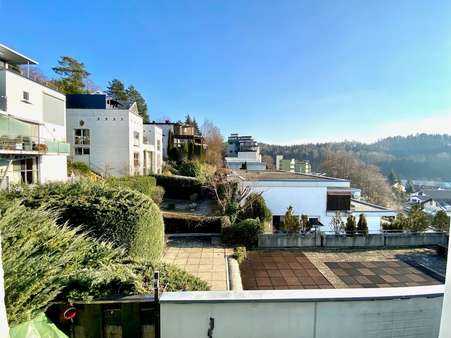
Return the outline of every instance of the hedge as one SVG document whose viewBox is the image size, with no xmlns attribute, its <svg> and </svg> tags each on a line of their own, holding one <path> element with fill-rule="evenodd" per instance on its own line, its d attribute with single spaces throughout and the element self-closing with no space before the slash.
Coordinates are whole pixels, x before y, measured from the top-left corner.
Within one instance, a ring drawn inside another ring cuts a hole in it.
<svg viewBox="0 0 451 338">
<path fill-rule="evenodd" d="M 127 176 L 123 177 L 111 177 L 105 180 L 106 184 L 113 187 L 123 187 L 132 189 L 140 192 L 151 198 L 155 203 L 160 204 L 163 198 L 164 193 L 164 189 L 161 187 L 156 185 L 156 179 L 151 176 Z"/>
<path fill-rule="evenodd" d="M 21 198 L 25 206 L 35 208 L 45 204 L 59 211 L 61 223 L 67 222 L 71 225 L 79 225 L 93 237 L 110 242 L 116 247 L 123 247 L 129 256 L 136 259 L 141 259 L 152 261 L 160 259 L 164 246 L 164 227 L 160 210 L 150 198 L 136 191 L 121 187 L 113 187 L 107 184 L 90 182 L 79 182 L 74 184 L 60 183 L 55 183 L 39 186 L 16 193 L 16 197 Z"/>
<path fill-rule="evenodd" d="M 258 234 L 263 233 L 263 224 L 257 219 L 247 219 L 245 220 L 227 227 L 223 228 L 222 238 L 224 243 L 232 245 L 239 245 L 244 246 L 248 248 L 252 248 L 257 246 L 258 242 Z"/>
<path fill-rule="evenodd" d="M 157 185 L 162 186 L 165 190 L 165 197 L 169 198 L 178 199 L 185 199 L 187 200 L 192 198 L 192 196 L 196 194 L 199 198 L 201 192 L 202 184 L 195 178 L 188 177 L 175 175 L 171 176 L 161 175 L 154 175 Z"/>
<path fill-rule="evenodd" d="M 221 233 L 223 227 L 229 225 L 228 217 L 220 216 L 210 217 L 193 215 L 191 214 L 177 213 L 163 212 L 163 217 L 165 228 L 165 234 L 184 233 Z"/>
<path fill-rule="evenodd" d="M 81 300 L 86 301 L 114 296 L 123 296 L 137 294 L 153 294 L 153 271 L 160 270 L 160 286 L 168 291 L 190 290 L 195 291 L 208 290 L 208 285 L 196 277 L 171 265 L 159 263 L 153 263 L 131 260 L 122 249 L 118 249 L 107 243 L 102 243 L 80 233 L 80 229 L 58 224 L 58 212 L 44 208 L 30 209 L 16 203 L 6 211 L 0 221 L 0 229 L 2 233 L 2 254 L 4 275 L 5 301 L 9 324 L 14 325 L 33 318 L 37 313 L 42 312 L 55 301 L 71 301 Z"/>
</svg>

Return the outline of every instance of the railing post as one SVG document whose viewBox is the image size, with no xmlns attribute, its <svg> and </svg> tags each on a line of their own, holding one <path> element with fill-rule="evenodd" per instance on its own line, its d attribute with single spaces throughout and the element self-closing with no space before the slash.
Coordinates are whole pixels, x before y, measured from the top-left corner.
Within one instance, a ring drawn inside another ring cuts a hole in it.
<svg viewBox="0 0 451 338">
<path fill-rule="evenodd" d="M 161 337 L 160 326 L 160 312 L 159 295 L 160 291 L 159 278 L 159 271 L 155 271 L 154 274 L 154 305 L 155 313 L 154 317 L 155 321 L 155 338 L 159 338 Z"/>
</svg>

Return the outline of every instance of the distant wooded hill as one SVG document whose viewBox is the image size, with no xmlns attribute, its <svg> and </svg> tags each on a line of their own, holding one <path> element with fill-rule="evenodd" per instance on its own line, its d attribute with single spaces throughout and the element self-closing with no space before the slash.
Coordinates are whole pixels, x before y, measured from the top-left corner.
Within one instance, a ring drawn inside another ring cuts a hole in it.
<svg viewBox="0 0 451 338">
<path fill-rule="evenodd" d="M 321 165 L 328 151 L 347 151 L 366 163 L 377 165 L 386 176 L 392 170 L 402 179 L 446 180 L 451 182 L 451 135 L 440 135 L 419 134 L 405 137 L 398 136 L 386 138 L 371 144 L 367 144 L 356 142 L 346 142 L 296 145 L 284 146 L 277 145 L 261 144 L 262 153 L 274 157 L 279 153 L 285 158 L 308 159 L 311 163 L 314 171 L 321 171 Z"/>
</svg>

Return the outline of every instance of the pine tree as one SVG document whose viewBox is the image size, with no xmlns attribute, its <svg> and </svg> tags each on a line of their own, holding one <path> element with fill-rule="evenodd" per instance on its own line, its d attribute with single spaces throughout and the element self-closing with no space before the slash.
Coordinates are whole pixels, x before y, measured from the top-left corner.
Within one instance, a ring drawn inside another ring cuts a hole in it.
<svg viewBox="0 0 451 338">
<path fill-rule="evenodd" d="M 138 90 L 132 85 L 130 85 L 126 90 L 127 98 L 128 96 L 128 101 L 131 103 L 136 102 L 137 104 L 139 114 L 143 119 L 145 123 L 149 122 L 148 111 L 147 105 L 145 100 L 144 98 Z"/>
<path fill-rule="evenodd" d="M 298 233 L 299 231 L 300 225 L 299 221 L 293 214 L 293 207 L 289 206 L 285 214 L 284 219 L 283 227 L 284 227 L 286 231 L 293 233 Z"/>
<path fill-rule="evenodd" d="M 432 222 L 432 227 L 437 231 L 443 231 L 441 232 L 448 231 L 449 233 L 450 225 L 450 217 L 448 216 L 447 215 L 445 211 L 441 210 L 439 210 L 435 215 Z"/>
<path fill-rule="evenodd" d="M 191 124 L 189 125 L 193 124 L 193 121 L 190 115 L 188 113 L 185 118 L 185 122 L 183 123 L 187 124 Z"/>
<path fill-rule="evenodd" d="M 128 101 L 128 96 L 124 85 L 121 80 L 116 79 L 111 80 L 113 81 L 109 81 L 108 86 L 106 92 L 110 97 L 116 100 L 127 101 Z"/>
<path fill-rule="evenodd" d="M 195 118 L 193 118 L 192 121 L 193 127 L 194 125 L 195 134 L 198 135 L 202 135 L 201 131 L 197 122 Z"/>
<path fill-rule="evenodd" d="M 357 226 L 357 232 L 360 234 L 367 235 L 368 233 L 368 226 L 366 218 L 364 214 L 360 214 L 359 216 L 359 220 Z"/>
<path fill-rule="evenodd" d="M 67 56 L 62 56 L 58 62 L 59 66 L 51 68 L 52 70 L 61 76 L 61 78 L 53 81 L 53 84 L 61 91 L 66 94 L 79 94 L 87 92 L 86 85 L 86 81 L 90 73 L 86 69 L 84 64 L 71 57 Z"/>
<path fill-rule="evenodd" d="M 409 194 L 414 192 L 415 190 L 413 182 L 410 180 L 408 180 L 406 184 L 405 190 L 406 188 L 406 193 L 410 193 Z"/>
<path fill-rule="evenodd" d="M 347 218 L 347 220 L 345 230 L 347 235 L 351 235 L 352 236 L 355 234 L 356 230 L 356 223 L 355 218 L 353 215 L 349 215 Z"/>
</svg>

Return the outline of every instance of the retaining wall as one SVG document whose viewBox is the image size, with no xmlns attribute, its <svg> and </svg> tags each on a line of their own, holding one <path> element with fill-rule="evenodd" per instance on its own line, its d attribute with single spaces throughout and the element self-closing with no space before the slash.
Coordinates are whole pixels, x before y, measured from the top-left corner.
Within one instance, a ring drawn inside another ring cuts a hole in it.
<svg viewBox="0 0 451 338">
<path fill-rule="evenodd" d="M 444 233 L 383 233 L 379 234 L 369 234 L 365 236 L 358 235 L 352 236 L 329 234 L 322 234 L 317 236 L 313 235 L 289 234 L 261 234 L 258 238 L 258 247 L 263 248 L 311 248 L 315 247 L 336 248 L 369 248 L 384 247 L 388 248 L 393 247 L 412 247 L 442 245 L 447 245 L 449 236 Z"/>
</svg>

